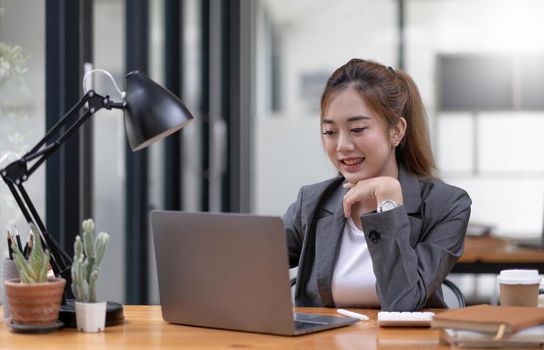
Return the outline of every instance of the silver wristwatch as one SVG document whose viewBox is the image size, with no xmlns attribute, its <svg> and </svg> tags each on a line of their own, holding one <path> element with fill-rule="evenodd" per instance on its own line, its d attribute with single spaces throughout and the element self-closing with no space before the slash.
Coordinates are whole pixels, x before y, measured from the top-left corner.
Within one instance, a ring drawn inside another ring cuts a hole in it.
<svg viewBox="0 0 544 350">
<path fill-rule="evenodd" d="M 391 210 L 401 205 L 392 200 L 386 199 L 379 204 L 377 208 L 377 212 L 379 213 Z"/>
</svg>

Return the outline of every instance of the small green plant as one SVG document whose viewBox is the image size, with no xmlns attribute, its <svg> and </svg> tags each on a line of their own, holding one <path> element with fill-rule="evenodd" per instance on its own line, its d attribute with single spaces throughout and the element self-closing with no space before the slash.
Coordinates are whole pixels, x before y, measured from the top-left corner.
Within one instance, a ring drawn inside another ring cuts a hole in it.
<svg viewBox="0 0 544 350">
<path fill-rule="evenodd" d="M 83 230 L 82 239 L 78 234 L 74 244 L 74 256 L 73 263 L 71 268 L 72 282 L 71 288 L 77 301 L 91 303 L 96 302 L 96 283 L 99 272 L 99 266 L 105 254 L 110 235 L 104 232 L 100 232 L 95 242 L 94 233 L 95 225 L 93 219 L 83 220 L 82 226 Z"/>
<path fill-rule="evenodd" d="M 31 227 L 34 245 L 29 257 L 28 261 L 14 242 L 11 247 L 13 254 L 13 259 L 20 276 L 21 282 L 26 284 L 41 283 L 47 282 L 47 272 L 49 268 L 50 255 L 48 250 L 43 250 L 42 242 L 35 226 L 31 223 Z"/>
</svg>

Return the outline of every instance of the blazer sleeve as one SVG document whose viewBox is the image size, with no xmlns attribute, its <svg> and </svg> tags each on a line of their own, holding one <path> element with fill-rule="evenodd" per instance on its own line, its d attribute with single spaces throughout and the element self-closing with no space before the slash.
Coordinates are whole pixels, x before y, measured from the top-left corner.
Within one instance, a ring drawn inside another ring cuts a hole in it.
<svg viewBox="0 0 544 350">
<path fill-rule="evenodd" d="M 425 218 L 418 239 L 414 247 L 410 242 L 411 226 L 404 204 L 387 212 L 366 214 L 361 217 L 365 236 L 372 260 L 377 282 L 377 292 L 383 311 L 413 311 L 424 307 L 432 294 L 437 290 L 462 254 L 466 229 L 470 215 L 471 200 L 465 191 L 455 188 L 448 197 L 446 193 L 441 193 L 425 203 Z"/>
<path fill-rule="evenodd" d="M 283 217 L 283 223 L 287 238 L 287 242 L 289 259 L 289 267 L 292 268 L 298 266 L 303 243 L 303 234 L 301 212 L 303 192 L 303 188 L 301 188 L 298 193 L 296 201 L 289 206 Z"/>
</svg>

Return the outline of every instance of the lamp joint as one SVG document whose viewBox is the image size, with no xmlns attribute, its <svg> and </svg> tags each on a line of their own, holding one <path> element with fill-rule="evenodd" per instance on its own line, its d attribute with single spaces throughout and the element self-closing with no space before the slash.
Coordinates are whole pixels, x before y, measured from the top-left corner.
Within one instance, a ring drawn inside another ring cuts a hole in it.
<svg viewBox="0 0 544 350">
<path fill-rule="evenodd" d="M 28 174 L 27 165 L 24 160 L 19 160 L 21 161 L 16 161 L 10 164 L 2 170 L 1 175 L 5 182 L 13 183 L 17 185 L 21 185 L 21 179 L 26 182 L 27 172 Z"/>
</svg>

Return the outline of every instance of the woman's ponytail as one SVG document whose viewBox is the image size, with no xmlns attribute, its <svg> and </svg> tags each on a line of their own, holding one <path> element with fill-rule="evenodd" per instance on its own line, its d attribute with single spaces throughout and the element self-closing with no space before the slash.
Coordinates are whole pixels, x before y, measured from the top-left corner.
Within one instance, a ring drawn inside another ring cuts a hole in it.
<svg viewBox="0 0 544 350">
<path fill-rule="evenodd" d="M 428 177 L 432 177 L 436 169 L 431 147 L 426 113 L 417 86 L 411 77 L 402 70 L 398 70 L 397 73 L 398 78 L 401 82 L 403 93 L 406 96 L 402 115 L 407 120 L 407 128 L 405 136 L 403 140 L 397 149 L 397 156 L 399 161 L 411 172 L 418 175 Z"/>
</svg>

